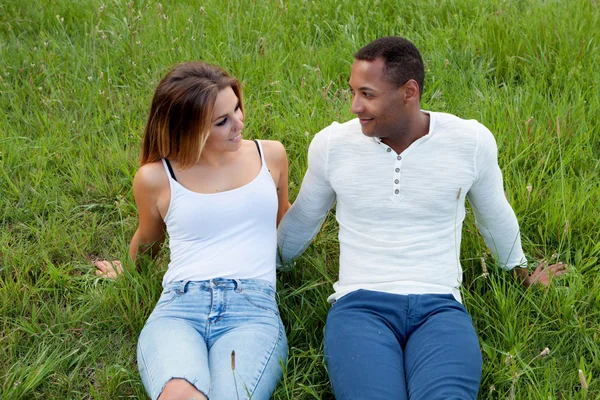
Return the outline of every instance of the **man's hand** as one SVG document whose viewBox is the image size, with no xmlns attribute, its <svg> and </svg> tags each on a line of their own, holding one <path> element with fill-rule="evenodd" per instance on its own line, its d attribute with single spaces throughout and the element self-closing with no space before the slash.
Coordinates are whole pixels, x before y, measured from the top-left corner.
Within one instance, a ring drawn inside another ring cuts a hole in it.
<svg viewBox="0 0 600 400">
<path fill-rule="evenodd" d="M 109 261 L 105 260 L 100 260 L 93 263 L 97 269 L 95 272 L 96 275 L 101 276 L 112 279 L 116 279 L 120 275 L 123 273 L 122 263 L 118 260 Z"/>
<path fill-rule="evenodd" d="M 518 267 L 514 269 L 514 273 L 524 286 L 528 287 L 535 284 L 540 284 L 544 286 L 548 286 L 552 276 L 556 277 L 568 273 L 567 265 L 561 262 L 556 264 L 548 265 L 547 261 L 542 261 L 530 276 L 527 269 L 520 268 Z"/>
</svg>

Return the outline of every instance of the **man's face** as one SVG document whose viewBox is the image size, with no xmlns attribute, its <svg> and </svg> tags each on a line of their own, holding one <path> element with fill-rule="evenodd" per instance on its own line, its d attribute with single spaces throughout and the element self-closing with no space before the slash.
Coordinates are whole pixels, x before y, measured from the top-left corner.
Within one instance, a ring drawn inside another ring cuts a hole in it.
<svg viewBox="0 0 600 400">
<path fill-rule="evenodd" d="M 382 58 L 378 58 L 373 61 L 355 60 L 352 66 L 349 83 L 352 94 L 352 102 L 350 111 L 359 118 L 363 134 L 370 137 L 386 138 L 402 131 L 407 115 L 406 107 L 404 103 L 403 87 L 398 88 L 384 78 L 385 64 Z"/>
</svg>

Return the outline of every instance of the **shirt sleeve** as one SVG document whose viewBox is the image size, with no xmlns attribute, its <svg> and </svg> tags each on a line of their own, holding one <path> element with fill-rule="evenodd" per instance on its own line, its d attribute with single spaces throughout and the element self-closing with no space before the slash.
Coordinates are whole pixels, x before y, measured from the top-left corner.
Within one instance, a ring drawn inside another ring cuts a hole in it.
<svg viewBox="0 0 600 400">
<path fill-rule="evenodd" d="M 308 156 L 308 168 L 304 178 L 298 195 L 293 205 L 287 212 L 278 227 L 278 250 L 277 265 L 287 264 L 301 255 L 305 250 L 319 231 L 322 224 L 335 200 L 335 193 L 328 180 L 327 173 L 329 148 L 329 128 L 325 128 L 314 137 L 309 147 Z"/>
<path fill-rule="evenodd" d="M 522 249 L 518 222 L 513 210 L 505 197 L 502 174 L 498 162 L 497 156 L 498 152 L 496 142 L 492 134 L 487 128 L 480 124 L 475 161 L 476 180 L 467 194 L 476 218 L 476 225 L 483 236 L 487 246 L 492 252 L 496 260 L 503 269 L 510 270 L 517 266 L 526 267 L 527 262 Z"/>
</svg>

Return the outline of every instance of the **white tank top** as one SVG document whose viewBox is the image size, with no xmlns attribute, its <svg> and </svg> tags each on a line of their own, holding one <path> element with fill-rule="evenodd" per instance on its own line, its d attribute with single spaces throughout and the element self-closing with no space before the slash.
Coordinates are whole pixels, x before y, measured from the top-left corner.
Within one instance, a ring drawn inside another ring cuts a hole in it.
<svg viewBox="0 0 600 400">
<path fill-rule="evenodd" d="M 266 166 L 261 143 L 257 140 L 262 165 L 259 173 L 250 183 L 232 190 L 210 194 L 203 194 L 190 191 L 177 182 L 170 173 L 167 163 L 163 158 L 163 163 L 168 175 L 171 192 L 170 206 L 164 219 L 169 237 L 170 259 L 169 267 L 163 279 L 163 286 L 171 282 L 189 280 L 198 281 L 216 278 L 247 279 L 256 279 L 265 280 L 275 287 L 276 239 L 276 223 L 278 204 L 276 186 Z"/>
</svg>

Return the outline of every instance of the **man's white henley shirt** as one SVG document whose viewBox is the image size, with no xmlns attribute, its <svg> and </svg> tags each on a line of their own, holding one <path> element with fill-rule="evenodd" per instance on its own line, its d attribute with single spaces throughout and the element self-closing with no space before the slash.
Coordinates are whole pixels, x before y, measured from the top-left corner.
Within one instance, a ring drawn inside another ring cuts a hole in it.
<svg viewBox="0 0 600 400">
<path fill-rule="evenodd" d="M 416 294 L 451 293 L 459 302 L 462 273 L 459 256 L 462 226 L 465 215 L 465 198 L 468 197 L 476 218 L 476 225 L 502 268 L 525 267 L 527 262 L 522 250 L 518 222 L 504 194 L 502 176 L 497 159 L 497 146 L 492 133 L 476 120 L 464 120 L 449 114 L 425 111 L 430 115 L 429 133 L 414 142 L 400 155 L 378 139 L 363 135 L 358 118 L 342 124 L 334 123 L 314 136 L 308 152 L 308 169 L 296 200 L 281 222 L 278 231 L 278 244 L 282 260 L 287 261 L 295 259 L 305 250 L 319 230 L 328 212 L 337 200 L 336 217 L 339 224 L 339 280 L 333 285 L 335 293 L 327 300 L 331 302 L 353 291 L 363 289 L 398 294 Z"/>
</svg>

